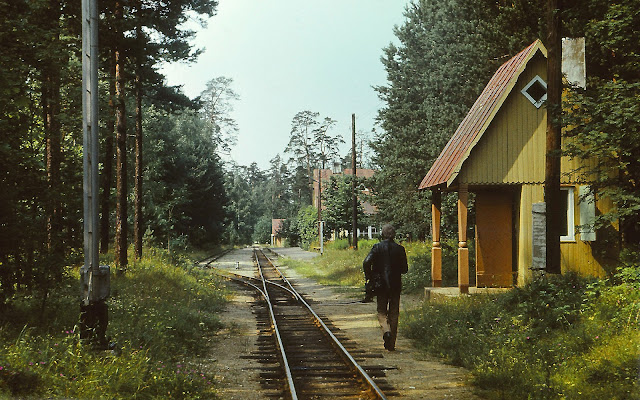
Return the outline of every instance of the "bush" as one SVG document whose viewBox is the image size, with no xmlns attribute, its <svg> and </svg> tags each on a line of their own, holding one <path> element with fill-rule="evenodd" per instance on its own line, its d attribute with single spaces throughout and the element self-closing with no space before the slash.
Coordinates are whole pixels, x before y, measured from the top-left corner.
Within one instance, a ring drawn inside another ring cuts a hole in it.
<svg viewBox="0 0 640 400">
<path fill-rule="evenodd" d="M 308 250 L 313 242 L 318 239 L 317 212 L 317 208 L 311 206 L 299 209 L 295 222 L 291 228 L 296 232 L 296 236 L 299 237 L 300 242 L 299 244 L 301 248 Z"/>
<path fill-rule="evenodd" d="M 409 268 L 408 272 L 402 277 L 403 287 L 403 292 L 408 293 L 413 293 L 421 291 L 426 287 L 431 285 L 431 246 L 422 242 L 413 242 L 404 244 L 405 246 Z"/>
<path fill-rule="evenodd" d="M 621 399 L 638 398 L 638 345 L 640 338 L 639 310 L 640 296 L 638 289 L 628 284 L 613 285 L 609 282 L 582 278 L 573 273 L 562 276 L 552 276 L 536 280 L 525 286 L 499 295 L 479 295 L 454 298 L 443 303 L 427 302 L 422 307 L 403 316 L 402 327 L 409 337 L 413 338 L 418 346 L 455 364 L 465 366 L 473 372 L 474 383 L 491 398 L 536 399 L 597 399 L 604 398 Z"/>
</svg>

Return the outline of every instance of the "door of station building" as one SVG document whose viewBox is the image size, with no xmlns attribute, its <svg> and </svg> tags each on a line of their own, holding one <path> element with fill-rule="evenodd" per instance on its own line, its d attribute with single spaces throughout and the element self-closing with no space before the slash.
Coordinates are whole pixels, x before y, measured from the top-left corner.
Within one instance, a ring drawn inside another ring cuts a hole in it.
<svg viewBox="0 0 640 400">
<path fill-rule="evenodd" d="M 508 287 L 513 285 L 513 194 L 507 191 L 497 191 L 481 191 L 476 193 L 476 286 L 481 287 Z"/>
</svg>

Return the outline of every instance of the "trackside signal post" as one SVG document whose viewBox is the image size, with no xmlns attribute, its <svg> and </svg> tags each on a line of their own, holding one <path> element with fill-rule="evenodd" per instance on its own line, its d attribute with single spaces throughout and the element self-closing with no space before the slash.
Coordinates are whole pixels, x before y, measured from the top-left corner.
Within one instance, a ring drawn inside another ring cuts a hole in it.
<svg viewBox="0 0 640 400">
<path fill-rule="evenodd" d="M 98 11 L 96 0 L 82 0 L 82 68 L 83 134 L 83 199 L 84 231 L 84 264 L 80 272 L 82 293 L 80 317 L 80 338 L 101 348 L 107 348 L 106 331 L 108 320 L 108 309 L 105 301 L 108 297 L 110 292 L 110 266 L 100 266 L 98 248 L 99 239 L 98 198 L 99 189 L 98 168 L 99 154 L 98 121 L 99 117 L 98 94 Z"/>
</svg>

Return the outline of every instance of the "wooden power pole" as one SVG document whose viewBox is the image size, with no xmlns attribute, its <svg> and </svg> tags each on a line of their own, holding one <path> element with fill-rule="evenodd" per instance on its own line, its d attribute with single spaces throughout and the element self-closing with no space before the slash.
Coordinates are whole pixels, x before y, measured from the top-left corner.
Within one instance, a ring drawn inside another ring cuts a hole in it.
<svg viewBox="0 0 640 400">
<path fill-rule="evenodd" d="M 356 161 L 356 141 L 355 136 L 356 132 L 355 127 L 355 112 L 352 116 L 352 171 L 353 175 L 352 186 L 352 208 L 353 206 L 352 215 L 352 236 L 353 240 L 352 242 L 354 250 L 357 250 L 358 246 L 357 227 L 357 203 L 356 182 L 357 178 Z"/>
<path fill-rule="evenodd" d="M 562 83 L 561 60 L 562 45 L 560 31 L 561 24 L 558 0 L 547 0 L 547 23 L 548 27 L 547 48 L 548 53 L 547 66 L 547 120 L 545 174 L 544 197 L 546 205 L 546 272 L 556 274 L 561 273 L 560 256 L 560 235 L 561 229 L 560 222 L 564 219 L 560 218 L 561 206 L 560 178 L 561 170 L 561 124 L 560 120 Z"/>
</svg>

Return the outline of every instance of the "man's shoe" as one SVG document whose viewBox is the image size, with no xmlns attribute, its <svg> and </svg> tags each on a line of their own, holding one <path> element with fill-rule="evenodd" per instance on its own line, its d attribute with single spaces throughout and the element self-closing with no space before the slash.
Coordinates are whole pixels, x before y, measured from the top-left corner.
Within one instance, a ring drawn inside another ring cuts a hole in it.
<svg viewBox="0 0 640 400">
<path fill-rule="evenodd" d="M 390 351 L 394 351 L 394 347 L 391 343 L 391 333 L 389 332 L 385 332 L 383 335 L 384 344 L 384 348 Z"/>
</svg>

